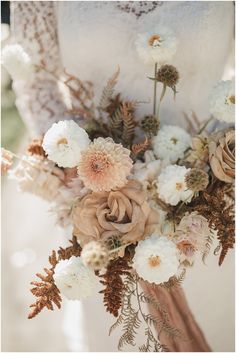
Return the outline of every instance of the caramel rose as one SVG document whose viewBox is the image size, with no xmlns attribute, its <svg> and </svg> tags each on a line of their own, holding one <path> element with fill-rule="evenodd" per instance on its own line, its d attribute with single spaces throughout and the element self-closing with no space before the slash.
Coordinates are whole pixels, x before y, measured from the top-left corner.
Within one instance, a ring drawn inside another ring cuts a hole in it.
<svg viewBox="0 0 236 353">
<path fill-rule="evenodd" d="M 123 188 L 108 192 L 94 192 L 84 197 L 78 204 L 74 206 L 73 213 L 74 234 L 78 237 L 81 247 L 90 241 L 95 240 L 102 240 L 106 241 L 111 236 L 120 237 L 123 243 L 133 242 L 134 243 L 148 235 L 154 231 L 155 226 L 159 219 L 157 212 L 151 209 L 146 199 L 146 194 L 139 182 L 131 180 Z"/>
<path fill-rule="evenodd" d="M 235 130 L 223 130 L 225 131 L 220 131 L 214 134 L 210 137 L 209 144 L 209 160 L 211 168 L 214 174 L 218 179 L 227 183 L 233 183 L 235 178 Z"/>
</svg>

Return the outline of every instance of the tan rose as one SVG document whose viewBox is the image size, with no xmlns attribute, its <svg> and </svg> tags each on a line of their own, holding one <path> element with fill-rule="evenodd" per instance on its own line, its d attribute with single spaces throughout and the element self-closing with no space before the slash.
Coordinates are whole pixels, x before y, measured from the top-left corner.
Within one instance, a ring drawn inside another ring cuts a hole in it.
<svg viewBox="0 0 236 353">
<path fill-rule="evenodd" d="M 74 233 L 78 238 L 82 246 L 93 240 L 107 240 L 110 236 L 120 237 L 124 243 L 135 242 L 154 232 L 155 225 L 158 221 L 159 217 L 156 211 L 152 210 L 146 200 L 146 194 L 139 182 L 131 180 L 124 187 L 118 190 L 107 192 L 94 192 L 86 196 L 74 207 L 72 216 L 74 225 Z"/>
<path fill-rule="evenodd" d="M 235 178 L 235 130 L 223 130 L 225 131 L 220 131 L 212 135 L 209 140 L 209 160 L 212 170 L 214 174 L 218 179 L 223 181 L 227 183 L 233 183 Z"/>
</svg>

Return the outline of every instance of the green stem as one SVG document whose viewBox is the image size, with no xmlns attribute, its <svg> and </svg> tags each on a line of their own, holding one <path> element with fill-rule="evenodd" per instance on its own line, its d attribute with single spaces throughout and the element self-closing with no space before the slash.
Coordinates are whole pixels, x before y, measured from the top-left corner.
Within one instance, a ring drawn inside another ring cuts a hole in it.
<svg viewBox="0 0 236 353">
<path fill-rule="evenodd" d="M 163 84 L 163 86 L 159 102 L 157 112 L 157 116 L 159 117 L 160 110 L 160 106 L 166 92 L 166 88 L 167 88 L 166 84 Z"/>
<path fill-rule="evenodd" d="M 199 135 L 200 134 L 204 131 L 207 126 L 214 118 L 212 115 L 204 124 L 198 132 L 197 134 Z"/>
<path fill-rule="evenodd" d="M 157 86 L 156 76 L 157 74 L 157 63 L 155 63 L 154 74 L 154 91 L 153 106 L 153 114 L 155 117 L 156 113 L 156 102 Z"/>
</svg>

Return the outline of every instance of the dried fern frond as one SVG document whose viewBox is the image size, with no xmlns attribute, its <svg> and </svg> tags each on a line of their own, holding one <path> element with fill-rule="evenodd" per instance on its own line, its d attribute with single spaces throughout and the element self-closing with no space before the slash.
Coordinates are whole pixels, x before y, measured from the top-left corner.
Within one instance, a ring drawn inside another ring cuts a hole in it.
<svg viewBox="0 0 236 353">
<path fill-rule="evenodd" d="M 53 303 L 60 309 L 61 307 L 61 303 L 62 299 L 61 298 L 60 293 L 54 282 L 53 276 L 55 267 L 58 262 L 57 256 L 55 251 L 53 251 L 51 256 L 49 256 L 49 261 L 52 266 L 49 270 L 45 268 L 44 270 L 47 275 L 44 275 L 37 273 L 36 276 L 41 279 L 41 282 L 34 281 L 30 283 L 35 286 L 31 290 L 32 294 L 38 298 L 35 303 L 34 303 L 29 306 L 33 309 L 27 318 L 31 319 L 37 315 L 45 308 L 50 309 L 48 310 L 53 310 Z"/>
<path fill-rule="evenodd" d="M 122 305 L 122 301 L 123 293 L 125 288 L 122 277 L 123 276 L 128 274 L 131 268 L 128 264 L 128 259 L 125 255 L 123 258 L 119 257 L 113 260 L 111 260 L 107 267 L 105 274 L 99 275 L 102 279 L 100 282 L 106 287 L 98 293 L 100 293 L 104 295 L 103 301 L 107 311 L 117 317 L 119 313 L 119 309 L 120 309 Z"/>
<path fill-rule="evenodd" d="M 148 148 L 150 146 L 151 142 L 150 140 L 146 138 L 143 142 L 132 145 L 131 150 L 134 155 L 135 156 L 137 157 L 141 152 L 145 152 Z"/>
<path fill-rule="evenodd" d="M 160 286 L 168 290 L 171 290 L 172 288 L 182 284 L 182 283 L 185 278 L 186 273 L 186 269 L 184 268 L 178 276 L 174 276 L 169 279 L 168 282 L 163 282 L 165 283 L 160 284 Z"/>
<path fill-rule="evenodd" d="M 121 137 L 122 131 L 123 116 L 123 112 L 121 106 L 121 105 L 117 108 L 116 108 L 111 116 L 110 123 L 110 127 L 113 134 L 119 134 Z"/>
<path fill-rule="evenodd" d="M 208 220 L 209 226 L 212 230 L 217 230 L 217 238 L 221 247 L 221 251 L 219 259 L 219 265 L 221 265 L 229 249 L 231 249 L 234 247 L 235 239 L 235 233 L 234 210 L 234 203 L 228 207 L 227 206 L 225 198 L 225 194 L 227 193 L 225 184 L 218 181 L 212 184 L 208 190 L 202 193 L 200 197 L 196 198 L 191 205 L 192 210 L 196 211 Z"/>
<path fill-rule="evenodd" d="M 214 237 L 214 233 L 211 231 L 209 235 L 208 235 L 206 239 L 205 248 L 202 254 L 202 260 L 204 264 L 205 262 L 205 261 L 210 252 L 211 247 L 213 243 Z"/>
<path fill-rule="evenodd" d="M 169 324 L 167 317 L 168 317 L 166 309 L 163 305 L 157 302 L 152 298 L 142 292 L 139 292 L 139 285 L 138 283 L 139 279 L 137 275 L 130 273 L 126 275 L 124 282 L 125 289 L 124 293 L 122 306 L 120 314 L 117 320 L 111 328 L 110 333 L 118 326 L 122 324 L 122 329 L 123 333 L 119 340 L 118 349 L 122 349 L 126 345 L 135 345 L 135 337 L 139 332 L 143 320 L 145 328 L 146 343 L 139 347 L 139 351 L 157 351 L 159 352 L 168 351 L 167 347 L 162 346 L 158 338 L 156 338 L 152 331 L 152 327 L 161 327 L 176 336 L 178 332 L 174 332 L 175 329 Z M 151 303 L 156 306 L 161 314 L 158 318 L 144 312 L 142 307 L 142 303 L 150 304 Z M 134 306 L 133 302 L 138 301 L 138 305 Z"/>
<path fill-rule="evenodd" d="M 118 66 L 118 69 L 116 71 L 108 81 L 106 85 L 103 90 L 99 105 L 99 108 L 103 110 L 106 110 L 109 105 L 114 93 L 114 88 L 117 83 L 118 77 L 120 73 L 120 69 Z"/>
<path fill-rule="evenodd" d="M 71 241 L 70 239 L 70 243 L 72 243 L 72 245 L 66 248 L 59 247 L 61 248 L 57 251 L 59 260 L 63 260 L 71 258 L 72 256 L 76 256 L 76 257 L 80 256 L 82 249 L 78 242 L 77 243 L 77 239 L 74 235 Z"/>
<path fill-rule="evenodd" d="M 136 103 L 134 102 L 123 102 L 121 108 L 123 120 L 123 127 L 122 140 L 123 144 L 127 146 L 132 144 L 132 143 L 134 136 L 134 131 L 136 124 L 134 117 L 134 112 L 136 105 Z"/>
<path fill-rule="evenodd" d="M 73 244 L 65 249 L 61 248 L 57 251 L 53 250 L 51 256 L 49 256 L 50 269 L 44 268 L 46 275 L 38 273 L 36 275 L 42 282 L 38 282 L 34 281 L 30 283 L 34 286 L 31 290 L 32 294 L 37 298 L 36 302 L 30 305 L 32 310 L 28 317 L 30 320 L 36 316 L 45 308 L 49 310 L 53 310 L 53 304 L 55 304 L 60 310 L 61 306 L 61 301 L 62 301 L 59 290 L 55 284 L 53 276 L 54 274 L 54 270 L 58 262 L 61 260 L 69 259 L 72 256 L 80 256 L 81 250 L 80 246 L 77 242 L 77 237 L 72 237 L 74 238 L 70 242 Z"/>
</svg>

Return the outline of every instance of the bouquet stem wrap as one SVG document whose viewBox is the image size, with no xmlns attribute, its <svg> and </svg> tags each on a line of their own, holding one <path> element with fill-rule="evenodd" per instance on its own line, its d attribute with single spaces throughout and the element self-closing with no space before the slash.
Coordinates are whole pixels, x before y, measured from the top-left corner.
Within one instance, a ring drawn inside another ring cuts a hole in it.
<svg viewBox="0 0 236 353">
<path fill-rule="evenodd" d="M 171 288 L 169 291 L 164 288 L 160 286 L 155 286 L 147 282 L 141 281 L 140 284 L 143 289 L 147 294 L 152 296 L 153 298 L 166 305 L 171 324 L 181 330 L 185 338 L 186 339 L 174 339 L 163 334 L 160 338 L 161 344 L 162 344 L 168 347 L 170 351 L 177 352 L 210 352 L 211 350 L 189 307 L 183 290 L 180 286 L 176 286 L 173 291 Z M 150 312 L 153 316 L 157 315 L 156 310 L 152 305 L 148 305 L 148 306 Z M 160 315 L 160 312 L 157 313 Z"/>
</svg>

